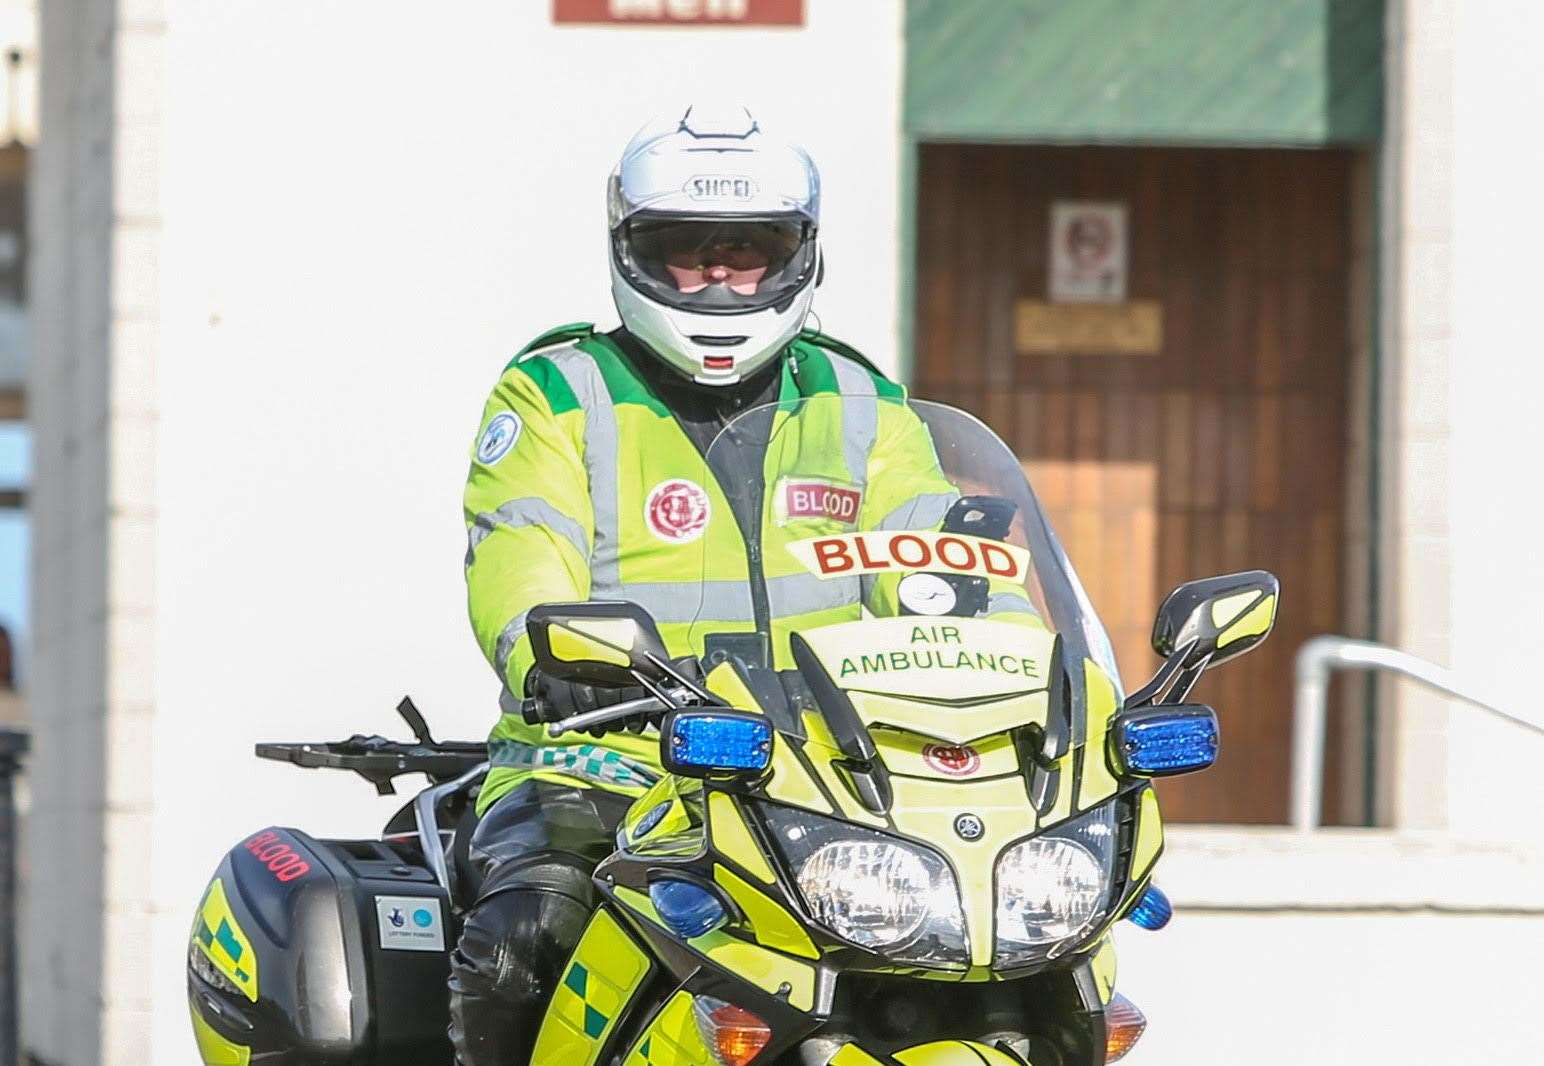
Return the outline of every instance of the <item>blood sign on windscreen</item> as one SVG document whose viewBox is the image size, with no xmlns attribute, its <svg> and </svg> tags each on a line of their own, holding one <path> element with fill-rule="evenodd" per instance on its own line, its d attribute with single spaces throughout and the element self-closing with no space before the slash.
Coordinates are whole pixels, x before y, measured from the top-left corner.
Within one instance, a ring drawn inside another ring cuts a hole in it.
<svg viewBox="0 0 1544 1066">
<path fill-rule="evenodd" d="M 889 572 L 942 571 L 1023 583 L 1029 574 L 1030 556 L 1022 547 L 958 533 L 909 532 L 868 532 L 806 539 L 789 544 L 788 549 L 809 571 L 822 578 Z"/>
</svg>

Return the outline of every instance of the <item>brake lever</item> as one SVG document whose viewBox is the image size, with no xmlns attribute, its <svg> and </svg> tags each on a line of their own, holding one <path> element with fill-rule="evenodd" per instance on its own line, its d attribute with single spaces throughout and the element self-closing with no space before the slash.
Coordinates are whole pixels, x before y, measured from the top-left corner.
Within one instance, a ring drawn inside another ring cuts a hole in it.
<svg viewBox="0 0 1544 1066">
<path fill-rule="evenodd" d="M 548 724 L 548 736 L 555 738 L 566 732 L 585 730 L 617 720 L 639 714 L 657 713 L 669 709 L 665 702 L 654 696 L 647 696 L 579 714 Z"/>
</svg>

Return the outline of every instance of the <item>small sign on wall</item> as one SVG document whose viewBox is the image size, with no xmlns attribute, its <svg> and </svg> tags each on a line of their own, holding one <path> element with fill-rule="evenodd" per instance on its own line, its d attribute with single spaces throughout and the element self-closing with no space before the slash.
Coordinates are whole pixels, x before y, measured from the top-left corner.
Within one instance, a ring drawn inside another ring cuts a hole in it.
<svg viewBox="0 0 1544 1066">
<path fill-rule="evenodd" d="M 553 21 L 558 24 L 613 24 L 732 26 L 772 25 L 801 26 L 804 21 L 804 0 L 553 0 Z"/>
<path fill-rule="evenodd" d="M 1128 254 L 1127 211 L 1124 202 L 1056 201 L 1051 205 L 1049 296 L 1051 302 L 1100 303 L 1120 303 L 1126 299 Z"/>
<path fill-rule="evenodd" d="M 1163 345 L 1163 306 L 1156 300 L 1140 300 L 1117 304 L 1085 303 L 1053 303 L 1035 300 L 1019 300 L 1015 307 L 1015 347 L 1019 353 L 1029 355 L 1158 355 Z"/>
</svg>

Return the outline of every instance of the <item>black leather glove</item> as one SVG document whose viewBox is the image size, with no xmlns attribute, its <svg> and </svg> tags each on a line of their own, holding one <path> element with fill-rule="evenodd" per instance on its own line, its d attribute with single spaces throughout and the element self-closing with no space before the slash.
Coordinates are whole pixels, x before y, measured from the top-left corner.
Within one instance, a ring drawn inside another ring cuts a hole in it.
<svg viewBox="0 0 1544 1066">
<path fill-rule="evenodd" d="M 526 693 L 537 700 L 541 721 L 554 722 L 582 713 L 649 696 L 648 690 L 640 686 L 605 688 L 550 678 L 534 667 L 526 674 Z M 632 715 L 595 726 L 587 730 L 592 736 L 599 737 L 612 733 L 625 731 L 640 735 L 649 725 L 659 725 L 664 711 Z M 703 674 L 695 655 L 672 661 L 677 670 L 694 681 L 700 681 Z"/>
<path fill-rule="evenodd" d="M 536 700 L 540 719 L 545 722 L 554 722 L 579 714 L 647 696 L 648 691 L 640 686 L 617 688 L 599 688 L 587 684 L 565 681 L 549 677 L 532 667 L 526 678 L 526 694 Z M 587 731 L 597 737 L 627 729 L 635 733 L 642 732 L 648 723 L 642 716 L 632 716 L 593 727 Z M 634 718 L 638 719 L 637 728 L 631 728 Z"/>
</svg>

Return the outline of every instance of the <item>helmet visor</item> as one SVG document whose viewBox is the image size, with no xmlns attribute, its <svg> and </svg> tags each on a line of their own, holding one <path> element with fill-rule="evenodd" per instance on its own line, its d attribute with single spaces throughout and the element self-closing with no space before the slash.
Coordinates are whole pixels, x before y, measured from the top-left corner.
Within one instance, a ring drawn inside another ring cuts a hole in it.
<svg viewBox="0 0 1544 1066">
<path fill-rule="evenodd" d="M 776 305 L 797 293 L 812 278 L 815 259 L 815 230 L 808 220 L 791 216 L 764 218 L 700 218 L 639 214 L 623 222 L 613 233 L 614 254 L 628 282 L 650 299 L 670 307 L 700 313 L 740 314 Z"/>
</svg>

